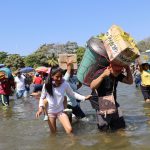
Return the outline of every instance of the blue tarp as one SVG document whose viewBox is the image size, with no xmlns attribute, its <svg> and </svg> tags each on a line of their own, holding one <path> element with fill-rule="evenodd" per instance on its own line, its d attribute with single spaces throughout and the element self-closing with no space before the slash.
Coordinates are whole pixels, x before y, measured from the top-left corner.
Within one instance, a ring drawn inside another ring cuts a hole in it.
<svg viewBox="0 0 150 150">
<path fill-rule="evenodd" d="M 0 68 L 6 66 L 4 64 L 0 64 Z"/>
<path fill-rule="evenodd" d="M 34 71 L 34 68 L 30 67 L 25 67 L 19 70 L 21 71 L 19 72 L 26 73 Z"/>
</svg>

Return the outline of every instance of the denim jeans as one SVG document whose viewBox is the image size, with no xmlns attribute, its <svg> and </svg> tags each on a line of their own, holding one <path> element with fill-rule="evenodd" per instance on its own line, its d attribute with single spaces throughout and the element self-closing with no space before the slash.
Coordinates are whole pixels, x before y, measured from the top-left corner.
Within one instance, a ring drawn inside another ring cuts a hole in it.
<svg viewBox="0 0 150 150">
<path fill-rule="evenodd" d="M 16 96 L 18 100 L 20 98 L 23 97 L 27 97 L 27 91 L 25 90 L 20 90 L 16 92 Z"/>
</svg>

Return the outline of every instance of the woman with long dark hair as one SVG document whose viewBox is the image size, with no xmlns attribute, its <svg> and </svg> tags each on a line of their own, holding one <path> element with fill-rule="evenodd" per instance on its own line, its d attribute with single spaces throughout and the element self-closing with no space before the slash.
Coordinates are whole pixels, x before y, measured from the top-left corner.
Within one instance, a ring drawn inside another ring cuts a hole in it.
<svg viewBox="0 0 150 150">
<path fill-rule="evenodd" d="M 63 74 L 63 70 L 61 68 L 57 67 L 58 68 L 52 68 L 50 73 L 43 87 L 40 99 L 39 105 L 39 109 L 36 114 L 37 119 L 41 114 L 43 112 L 44 104 L 44 100 L 45 98 L 48 102 L 47 110 L 49 119 L 48 122 L 51 133 L 56 133 L 56 119 L 58 118 L 63 126 L 67 134 L 72 132 L 72 127 L 69 121 L 69 119 L 67 115 L 63 112 L 64 108 L 63 101 L 64 103 L 64 98 L 65 94 L 69 95 L 75 98 L 83 101 L 88 99 L 92 96 L 91 95 L 85 96 L 83 96 L 77 93 L 73 92 L 73 91 L 68 83 L 62 78 Z"/>
</svg>

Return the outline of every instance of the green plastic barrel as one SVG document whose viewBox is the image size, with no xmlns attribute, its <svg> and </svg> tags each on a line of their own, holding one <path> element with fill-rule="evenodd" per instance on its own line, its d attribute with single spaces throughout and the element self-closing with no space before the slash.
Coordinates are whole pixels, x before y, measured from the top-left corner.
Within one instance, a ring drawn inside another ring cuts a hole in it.
<svg viewBox="0 0 150 150">
<path fill-rule="evenodd" d="M 77 77 L 80 82 L 88 86 L 90 85 L 91 81 L 99 76 L 104 70 L 108 65 L 109 67 L 109 62 L 108 58 L 101 55 L 97 53 L 88 45 L 87 46 L 81 62 L 77 72 Z M 100 49 L 98 50 L 103 50 L 101 49 Z"/>
</svg>

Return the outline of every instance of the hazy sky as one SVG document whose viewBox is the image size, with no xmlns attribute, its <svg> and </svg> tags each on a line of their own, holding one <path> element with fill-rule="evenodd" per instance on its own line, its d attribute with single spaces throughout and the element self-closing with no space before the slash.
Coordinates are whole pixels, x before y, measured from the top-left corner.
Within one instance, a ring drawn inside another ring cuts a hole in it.
<svg viewBox="0 0 150 150">
<path fill-rule="evenodd" d="M 17 53 L 21 55 L 28 55 L 32 53 L 38 49 L 40 45 L 44 44 L 53 43 L 65 44 L 68 41 L 72 41 L 77 42 L 79 46 L 84 46 L 86 42 L 92 35 L 96 35 L 102 32 L 106 32 L 111 25 L 114 24 L 121 26 L 126 32 L 130 33 L 133 38 L 137 41 L 150 37 L 150 0 L 85 0 L 22 0 L 0 0 L 0 51 L 4 51 L 10 54 Z"/>
</svg>

